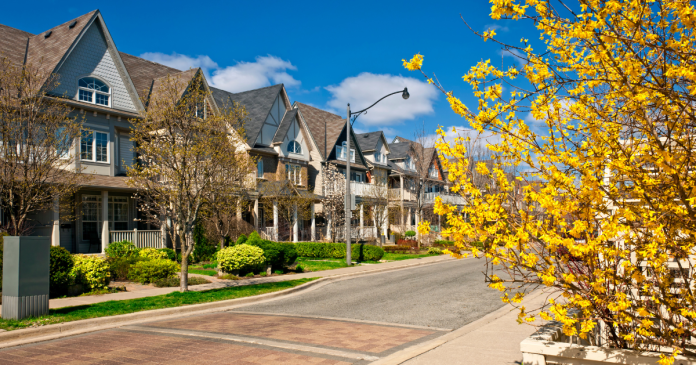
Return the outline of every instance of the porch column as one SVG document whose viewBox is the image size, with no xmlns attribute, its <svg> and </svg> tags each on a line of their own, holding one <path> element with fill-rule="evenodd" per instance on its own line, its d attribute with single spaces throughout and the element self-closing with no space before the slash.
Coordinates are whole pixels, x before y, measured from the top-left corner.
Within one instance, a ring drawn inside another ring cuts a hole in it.
<svg viewBox="0 0 696 365">
<path fill-rule="evenodd" d="M 311 204 L 311 241 L 314 242 L 316 238 L 316 231 L 315 212 L 315 205 L 313 204 Z"/>
<path fill-rule="evenodd" d="M 399 176 L 400 182 L 400 199 L 403 203 L 404 197 L 404 186 L 403 175 L 401 175 Z"/>
<path fill-rule="evenodd" d="M 53 218 L 52 241 L 52 246 L 60 246 L 60 208 L 59 199 L 56 195 L 53 200 Z"/>
<path fill-rule="evenodd" d="M 102 218 L 103 222 L 102 233 L 102 248 L 101 253 L 104 254 L 105 250 L 109 243 L 109 228 L 108 205 L 108 191 L 102 191 Z"/>
<path fill-rule="evenodd" d="M 419 221 L 420 215 L 419 216 L 419 212 L 416 208 L 415 215 L 415 224 L 416 238 L 418 241 L 420 238 L 420 234 L 418 230 Z"/>
<path fill-rule="evenodd" d="M 412 221 L 411 208 L 408 208 L 407 222 L 406 227 L 407 225 L 407 230 L 410 230 Z"/>
<path fill-rule="evenodd" d="M 164 217 L 163 216 L 160 220 L 161 224 L 160 228 L 161 232 L 161 248 L 165 248 L 167 247 L 166 242 L 167 237 L 166 222 L 166 218 Z"/>
<path fill-rule="evenodd" d="M 385 206 L 384 209 L 384 222 L 383 233 L 385 237 L 385 240 L 388 239 L 388 231 L 389 223 L 388 206 Z"/>
<path fill-rule="evenodd" d="M 326 234 L 328 239 L 331 240 L 332 235 L 331 237 L 332 231 L 331 233 L 332 217 L 331 215 L 328 211 L 327 213 L 327 219 L 326 230 Z"/>
<path fill-rule="evenodd" d="M 278 202 L 274 200 L 273 205 L 273 223 L 274 233 L 273 233 L 275 242 L 276 241 L 278 241 Z"/>
<path fill-rule="evenodd" d="M 258 199 L 255 199 L 254 202 L 254 209 L 253 213 L 254 217 L 254 228 L 258 233 L 259 225 L 259 220 L 258 203 Z"/>
<path fill-rule="evenodd" d="M 363 206 L 361 203 L 360 208 L 360 236 L 363 237 L 364 237 L 364 219 Z"/>
<path fill-rule="evenodd" d="M 236 216 L 236 217 L 239 222 L 242 218 L 242 199 L 240 198 L 241 199 L 237 199 Z"/>
<path fill-rule="evenodd" d="M 379 228 L 377 221 L 378 208 L 374 206 L 371 207 L 371 208 L 373 220 L 373 228 L 372 232 L 378 240 L 380 239 Z"/>
<path fill-rule="evenodd" d="M 293 214 L 293 222 L 294 220 L 293 227 L 293 242 L 298 242 L 298 215 L 298 211 L 297 204 L 294 204 L 293 209 L 294 207 Z"/>
</svg>

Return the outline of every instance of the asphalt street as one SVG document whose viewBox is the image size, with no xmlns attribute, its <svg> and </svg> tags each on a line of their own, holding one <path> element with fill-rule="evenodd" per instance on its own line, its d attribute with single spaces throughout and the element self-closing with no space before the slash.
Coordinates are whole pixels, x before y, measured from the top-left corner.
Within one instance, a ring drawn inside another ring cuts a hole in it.
<svg viewBox="0 0 696 365">
<path fill-rule="evenodd" d="M 341 318 L 453 329 L 461 327 L 503 306 L 500 292 L 487 287 L 482 273 L 485 269 L 484 260 L 472 259 L 464 259 L 421 267 L 370 275 L 332 283 L 302 295 L 235 309 L 235 311 L 242 311 Z"/>
</svg>

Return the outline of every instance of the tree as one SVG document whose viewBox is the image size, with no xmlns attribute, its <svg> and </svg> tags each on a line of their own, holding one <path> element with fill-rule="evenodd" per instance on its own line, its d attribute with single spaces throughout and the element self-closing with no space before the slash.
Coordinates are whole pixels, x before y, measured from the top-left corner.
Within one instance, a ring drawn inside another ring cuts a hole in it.
<svg viewBox="0 0 696 365">
<path fill-rule="evenodd" d="M 200 69 L 189 70 L 190 79 L 185 79 L 186 73 L 176 77 L 168 76 L 155 82 L 150 100 L 145 100 L 148 107 L 142 114 L 141 118 L 133 120 L 132 138 L 135 142 L 139 162 L 133 167 L 128 169 L 129 184 L 138 189 L 137 195 L 141 202 L 140 208 L 148 220 L 158 225 L 168 217 L 171 221 L 167 228 L 174 244 L 181 252 L 181 292 L 188 290 L 188 259 L 194 248 L 195 241 L 193 235 L 194 226 L 199 223 L 212 194 L 234 193 L 237 186 L 229 187 L 227 174 L 237 174 L 234 164 L 244 159 L 245 151 L 239 146 L 244 142 L 234 129 L 243 127 L 235 108 L 214 108 Z"/>
<path fill-rule="evenodd" d="M 324 184 L 323 198 L 322 202 L 324 215 L 327 222 L 327 236 L 331 242 L 335 242 L 338 238 L 339 232 L 345 229 L 345 210 L 346 180 L 345 175 L 340 172 L 334 164 L 329 164 L 323 168 Z"/>
<path fill-rule="evenodd" d="M 79 185 L 89 179 L 89 175 L 81 173 L 82 169 L 76 166 L 75 162 L 78 157 L 75 152 L 73 142 L 80 137 L 81 120 L 70 115 L 73 110 L 59 99 L 48 96 L 48 92 L 56 88 L 59 84 L 57 75 L 50 74 L 38 65 L 17 65 L 2 57 L 0 61 L 0 142 L 0 197 L 3 209 L 10 219 L 6 228 L 10 235 L 25 235 L 31 233 L 30 218 L 32 214 L 56 208 L 55 201 L 65 208 L 61 211 L 71 212 L 75 209 L 65 209 L 72 206 L 74 193 L 79 189 Z"/>
<path fill-rule="evenodd" d="M 289 180 L 284 179 L 274 180 L 271 174 L 270 180 L 259 185 L 260 202 L 266 215 L 266 219 L 274 220 L 274 210 L 277 208 L 279 223 L 288 223 L 290 239 L 292 241 L 293 227 L 297 224 L 299 228 L 299 221 L 307 220 L 311 218 L 311 209 L 315 199 L 314 194 L 307 190 L 299 189 Z M 277 241 L 281 239 L 280 232 L 275 232 Z M 281 167 L 280 176 L 285 176 Z"/>
<path fill-rule="evenodd" d="M 520 303 L 526 292 L 540 286 L 550 288 L 554 293 L 543 307 L 533 311 L 520 306 L 520 320 L 532 323 L 537 316 L 562 321 L 565 333 L 595 341 L 594 333 L 605 336 L 611 347 L 651 351 L 670 347 L 673 354 L 696 355 L 687 345 L 696 332 L 693 255 L 696 244 L 696 209 L 693 195 L 696 187 L 695 89 L 693 66 L 694 5 L 687 1 L 580 2 L 579 6 L 540 0 L 521 5 L 515 1 L 492 0 L 491 16 L 495 19 L 531 20 L 539 30 L 545 47 L 542 54 L 535 52 L 530 41 L 523 39 L 518 47 L 497 41 L 493 29 L 479 34 L 484 39 L 499 42 L 507 53 L 518 58 L 522 66 L 496 67 L 486 60 L 472 67 L 464 77 L 478 100 L 478 110 L 469 110 L 455 95 L 422 71 L 445 95 L 454 112 L 466 118 L 472 127 L 501 138 L 488 148 L 505 158 L 490 166 L 480 162 L 473 165 L 466 160 L 465 139 L 437 142 L 438 153 L 456 158 L 455 163 L 447 163 L 454 190 L 462 190 L 471 195 L 470 204 L 462 209 L 471 219 L 464 221 L 454 208 L 437 201 L 436 212 L 448 215 L 449 232 L 460 246 L 470 237 L 484 242 L 485 258 L 499 265 L 507 274 L 502 276 L 490 275 L 491 287 L 504 291 L 504 300 Z M 545 214 L 534 214 L 523 206 L 515 215 L 503 204 L 525 176 L 512 177 L 502 173 L 506 163 L 525 165 L 526 175 L 541 182 L 524 186 L 524 201 L 537 203 Z M 498 192 L 484 192 L 471 181 L 472 170 L 496 181 Z M 421 70 L 423 57 L 418 55 L 403 64 L 410 70 Z M 671 364 L 674 358 L 663 354 L 660 363 Z M 528 112 L 534 123 L 524 121 Z M 502 83 L 510 93 L 503 94 Z"/>
<path fill-rule="evenodd" d="M 374 221 L 377 237 L 381 236 L 383 228 L 389 221 L 389 202 L 398 200 L 400 194 L 394 189 L 389 189 L 387 183 L 387 178 L 386 173 L 380 174 L 376 172 L 372 178 L 373 182 L 364 188 L 363 195 L 363 200 L 361 204 L 364 210 L 367 210 Z"/>
<path fill-rule="evenodd" d="M 415 175 L 412 179 L 414 186 L 414 191 L 416 198 L 416 224 L 418 225 L 423 219 L 423 209 L 426 204 L 426 198 L 425 194 L 427 186 L 427 181 L 429 174 L 429 170 L 433 162 L 433 159 L 437 157 L 435 150 L 435 139 L 426 129 L 423 123 L 414 133 L 414 143 L 411 143 L 413 153 L 412 157 L 414 160 Z M 418 246 L 420 249 L 420 233 L 417 231 Z"/>
</svg>

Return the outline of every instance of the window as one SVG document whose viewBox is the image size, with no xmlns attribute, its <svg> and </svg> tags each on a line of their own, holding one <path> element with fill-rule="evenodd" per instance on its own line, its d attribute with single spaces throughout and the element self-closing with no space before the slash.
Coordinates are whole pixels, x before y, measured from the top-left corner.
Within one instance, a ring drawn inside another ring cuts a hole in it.
<svg viewBox="0 0 696 365">
<path fill-rule="evenodd" d="M 346 159 L 347 142 L 343 142 L 341 146 L 337 146 L 337 159 L 345 161 Z M 351 162 L 355 162 L 355 150 L 351 148 L 350 153 L 350 160 Z"/>
<path fill-rule="evenodd" d="M 100 162 L 109 162 L 109 134 L 104 132 L 100 132 L 88 130 L 82 130 L 80 143 L 81 155 L 81 160 Z"/>
<path fill-rule="evenodd" d="M 382 162 L 382 154 L 379 152 L 375 152 L 374 155 L 375 162 L 380 163 Z"/>
<path fill-rule="evenodd" d="M 302 185 L 302 178 L 301 174 L 302 174 L 301 166 L 297 165 L 289 164 L 285 165 L 286 169 L 287 179 L 292 182 L 296 185 Z"/>
<path fill-rule="evenodd" d="M 100 239 L 101 234 L 100 225 L 102 221 L 101 213 L 102 209 L 101 198 L 100 196 L 82 196 L 82 239 L 85 241 L 90 241 Z"/>
<path fill-rule="evenodd" d="M 351 181 L 359 182 L 363 183 L 366 182 L 366 179 L 364 174 L 360 172 L 353 172 L 352 170 L 351 175 Z"/>
<path fill-rule="evenodd" d="M 99 105 L 110 106 L 110 87 L 100 80 L 93 77 L 83 77 L 78 82 L 78 100 Z"/>
<path fill-rule="evenodd" d="M 292 153 L 298 154 L 302 154 L 302 149 L 300 144 L 296 141 L 290 141 L 288 144 L 287 148 L 287 152 Z"/>
<path fill-rule="evenodd" d="M 415 165 L 413 159 L 409 156 L 407 156 L 404 162 L 404 167 L 407 169 L 415 171 Z"/>
<path fill-rule="evenodd" d="M 263 160 L 259 160 L 257 164 L 257 177 L 259 178 L 263 178 L 264 174 L 263 167 Z"/>
<path fill-rule="evenodd" d="M 429 169 L 429 176 L 433 178 L 438 178 L 438 170 L 436 166 L 434 165 L 432 165 Z"/>
<path fill-rule="evenodd" d="M 113 197 L 109 196 L 109 204 L 108 208 L 110 229 L 115 230 L 128 230 L 128 197 Z"/>
</svg>

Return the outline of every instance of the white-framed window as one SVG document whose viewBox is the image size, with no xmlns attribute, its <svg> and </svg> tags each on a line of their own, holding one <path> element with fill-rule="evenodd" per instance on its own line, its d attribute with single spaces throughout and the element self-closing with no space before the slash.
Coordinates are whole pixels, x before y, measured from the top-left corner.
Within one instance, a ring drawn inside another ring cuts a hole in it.
<svg viewBox="0 0 696 365">
<path fill-rule="evenodd" d="M 412 160 L 411 156 L 407 156 L 404 162 L 404 164 L 405 168 L 410 170 L 415 171 L 415 165 L 413 159 Z"/>
<path fill-rule="evenodd" d="M 78 80 L 78 100 L 81 101 L 104 106 L 110 106 L 111 98 L 111 89 L 105 82 L 93 77 L 84 77 Z"/>
<path fill-rule="evenodd" d="M 292 164 L 287 164 L 285 165 L 286 169 L 286 175 L 288 180 L 292 182 L 296 185 L 302 185 L 302 171 L 301 166 Z"/>
<path fill-rule="evenodd" d="M 438 178 L 439 176 L 437 167 L 435 165 L 431 165 L 431 166 L 429 169 L 429 176 L 433 178 Z"/>
<path fill-rule="evenodd" d="M 343 142 L 341 146 L 337 146 L 337 159 L 345 161 L 346 159 L 347 142 Z M 355 149 L 351 148 L 350 153 L 350 160 L 351 162 L 355 162 Z"/>
<path fill-rule="evenodd" d="M 90 130 L 82 130 L 80 142 L 80 158 L 85 161 L 102 162 L 109 163 L 109 134 L 105 132 L 94 131 Z"/>
<path fill-rule="evenodd" d="M 110 196 L 108 209 L 110 230 L 128 230 L 128 215 L 128 197 L 118 197 Z"/>
<path fill-rule="evenodd" d="M 287 146 L 287 149 L 286 149 L 288 153 L 302 154 L 302 149 L 300 144 L 296 141 L 290 141 Z"/>
<path fill-rule="evenodd" d="M 257 177 L 259 178 L 263 178 L 264 174 L 263 165 L 263 161 L 264 160 L 260 159 L 257 164 Z"/>
<path fill-rule="evenodd" d="M 374 155 L 375 162 L 380 163 L 382 163 L 382 154 L 379 152 L 375 152 Z"/>
</svg>

